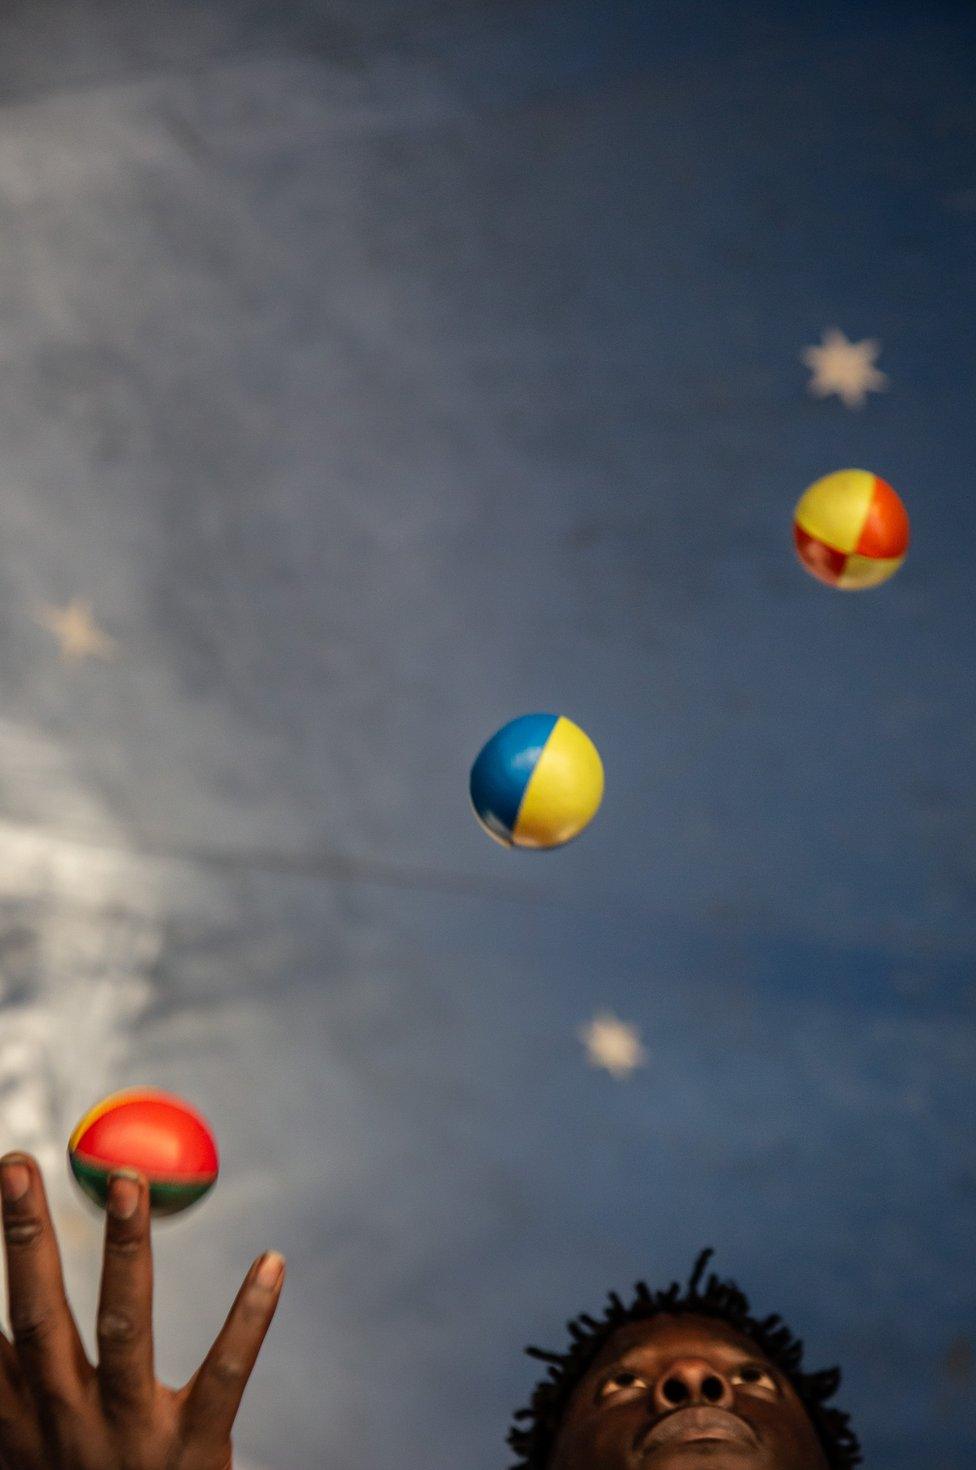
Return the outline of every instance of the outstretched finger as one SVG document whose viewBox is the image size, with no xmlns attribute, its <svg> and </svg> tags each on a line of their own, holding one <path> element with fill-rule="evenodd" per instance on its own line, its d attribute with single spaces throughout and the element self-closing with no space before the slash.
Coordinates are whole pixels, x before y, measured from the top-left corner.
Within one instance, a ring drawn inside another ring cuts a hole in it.
<svg viewBox="0 0 976 1470">
<path fill-rule="evenodd" d="M 103 1405 L 113 1419 L 131 1410 L 136 1416 L 150 1404 L 155 1390 L 152 1335 L 152 1263 L 150 1237 L 148 1188 L 145 1180 L 133 1170 L 118 1170 L 109 1179 L 103 1270 L 97 1320 L 99 1354 L 98 1375 Z"/>
<path fill-rule="evenodd" d="M 285 1261 L 277 1252 L 268 1252 L 253 1263 L 224 1324 L 204 1362 L 188 1388 L 184 1419 L 185 1443 L 201 1452 L 219 1449 L 228 1439 L 247 1383 L 277 1306 L 284 1278 Z"/>
<path fill-rule="evenodd" d="M 35 1395 L 67 1403 L 79 1396 L 87 1363 L 81 1341 L 66 1299 L 57 1244 L 49 1214 L 43 1183 L 36 1161 L 27 1154 L 9 1154 L 0 1159 L 0 1176 L 10 1323 L 18 1360 Z"/>
</svg>

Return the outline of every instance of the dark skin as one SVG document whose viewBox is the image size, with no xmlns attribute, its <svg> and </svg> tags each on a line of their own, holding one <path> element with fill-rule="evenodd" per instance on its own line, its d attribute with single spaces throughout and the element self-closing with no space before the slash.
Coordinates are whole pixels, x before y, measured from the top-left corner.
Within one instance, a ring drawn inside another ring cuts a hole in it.
<svg viewBox="0 0 976 1470">
<path fill-rule="evenodd" d="M 152 1282 L 148 1189 L 144 1178 L 128 1170 L 112 1176 L 106 1218 L 105 1250 L 97 1326 L 98 1363 L 89 1363 L 65 1296 L 59 1254 L 38 1165 L 29 1155 L 9 1154 L 0 1161 L 0 1176 L 11 1337 L 0 1334 L 0 1470 L 232 1470 L 231 1431 L 245 1387 L 278 1302 L 284 1275 L 284 1260 L 272 1251 L 253 1262 L 225 1323 L 200 1368 L 183 1388 L 173 1390 L 159 1383 L 154 1373 L 151 1312 Z"/>
<path fill-rule="evenodd" d="M 624 1326 L 614 1333 L 577 1387 L 562 1420 L 548 1470 L 828 1470 L 828 1461 L 806 1410 L 785 1375 L 770 1363 L 752 1342 L 719 1320 L 688 1315 L 658 1317 Z"/>
<path fill-rule="evenodd" d="M 284 1276 L 284 1260 L 272 1251 L 253 1262 L 223 1327 L 200 1368 L 182 1389 L 169 1389 L 155 1380 L 151 1323 L 152 1271 L 147 1184 L 139 1174 L 121 1170 L 110 1182 L 98 1324 L 98 1364 L 89 1363 L 65 1296 L 58 1250 L 37 1162 L 25 1154 L 9 1154 L 0 1161 L 0 1177 L 11 1336 L 0 1335 L 0 1470 L 232 1470 L 231 1430 L 247 1383 L 277 1305 Z M 565 1413 L 548 1470 L 828 1470 L 827 1461 L 806 1411 L 789 1382 L 748 1340 L 720 1321 L 688 1314 L 626 1325 L 613 1334 L 576 1389 Z"/>
</svg>

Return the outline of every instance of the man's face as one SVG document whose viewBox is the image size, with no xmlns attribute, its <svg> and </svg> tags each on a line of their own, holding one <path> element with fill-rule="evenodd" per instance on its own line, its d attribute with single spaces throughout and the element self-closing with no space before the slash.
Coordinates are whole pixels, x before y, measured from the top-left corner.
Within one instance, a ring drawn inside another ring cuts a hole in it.
<svg viewBox="0 0 976 1470">
<path fill-rule="evenodd" d="M 787 1378 L 764 1358 L 754 1344 L 720 1321 L 684 1315 L 656 1317 L 645 1323 L 628 1324 L 615 1332 L 574 1392 L 561 1424 L 549 1470 L 827 1470 L 827 1460 L 807 1413 Z"/>
</svg>

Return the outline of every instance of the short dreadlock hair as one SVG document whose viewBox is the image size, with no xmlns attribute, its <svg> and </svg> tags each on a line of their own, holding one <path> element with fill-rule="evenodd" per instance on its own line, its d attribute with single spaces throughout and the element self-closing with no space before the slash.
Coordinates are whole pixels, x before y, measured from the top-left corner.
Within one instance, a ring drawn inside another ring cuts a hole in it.
<svg viewBox="0 0 976 1470">
<path fill-rule="evenodd" d="M 771 1363 L 784 1371 L 804 1406 L 823 1447 L 830 1470 L 851 1470 L 862 1462 L 861 1446 L 849 1423 L 849 1416 L 824 1404 L 836 1391 L 842 1375 L 837 1367 L 809 1374 L 801 1371 L 803 1345 L 782 1322 L 778 1313 L 761 1320 L 752 1317 L 748 1300 L 733 1281 L 723 1281 L 711 1272 L 703 1289 L 700 1283 L 713 1251 L 709 1249 L 700 1252 L 684 1292 L 677 1282 L 653 1294 L 643 1281 L 636 1283 L 634 1300 L 627 1307 L 616 1293 L 609 1292 L 607 1307 L 600 1321 L 584 1313 L 566 1324 L 572 1342 L 563 1354 L 532 1347 L 526 1349 L 527 1354 L 548 1364 L 548 1376 L 535 1386 L 529 1405 L 517 1412 L 506 1442 L 521 1459 L 511 1470 L 546 1470 L 562 1418 L 574 1390 L 609 1338 L 622 1326 L 664 1314 L 690 1314 L 718 1318 L 755 1343 Z"/>
</svg>

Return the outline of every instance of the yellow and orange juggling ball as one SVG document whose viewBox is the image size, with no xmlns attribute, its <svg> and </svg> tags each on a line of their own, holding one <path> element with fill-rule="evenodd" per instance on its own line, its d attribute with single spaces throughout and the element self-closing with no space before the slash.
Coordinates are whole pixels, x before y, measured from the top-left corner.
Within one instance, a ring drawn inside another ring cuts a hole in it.
<svg viewBox="0 0 976 1470">
<path fill-rule="evenodd" d="M 794 540 L 800 560 L 811 574 L 828 585 L 852 591 L 878 585 L 889 579 L 903 563 L 909 546 L 909 518 L 902 500 L 888 483 L 866 470 L 846 469 L 827 475 L 810 486 L 798 502 L 794 515 Z"/>
<path fill-rule="evenodd" d="M 181 1212 L 208 1192 L 217 1178 L 219 1161 L 213 1133 L 204 1118 L 179 1097 L 153 1089 L 135 1089 L 111 1095 L 91 1108 L 72 1133 L 68 1148 L 71 1169 L 82 1190 L 102 1208 L 106 1202 L 110 1175 L 115 1168 L 134 1168 L 148 1177 L 151 1211 L 158 1216 Z"/>
</svg>

